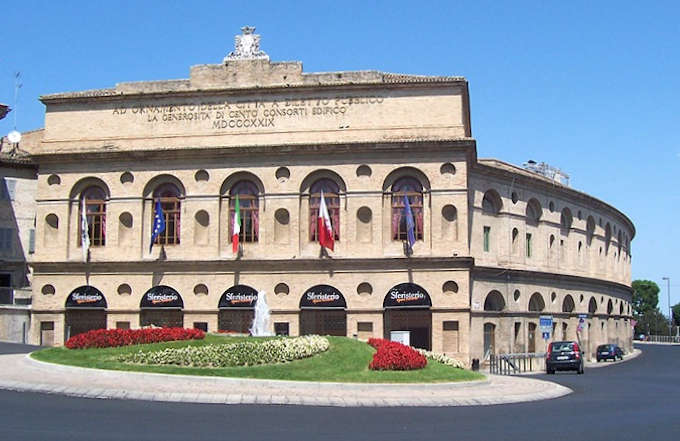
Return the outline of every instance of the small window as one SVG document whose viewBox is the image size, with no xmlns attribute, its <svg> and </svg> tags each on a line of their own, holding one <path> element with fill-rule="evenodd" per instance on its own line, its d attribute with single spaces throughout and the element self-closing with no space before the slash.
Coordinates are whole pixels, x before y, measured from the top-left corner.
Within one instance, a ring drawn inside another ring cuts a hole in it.
<svg viewBox="0 0 680 441">
<path fill-rule="evenodd" d="M 274 325 L 275 334 L 279 336 L 288 336 L 289 334 L 289 323 L 287 322 L 275 322 Z"/>
<path fill-rule="evenodd" d="M 489 252 L 490 248 L 490 226 L 484 226 L 483 235 L 483 248 L 485 252 Z"/>
<path fill-rule="evenodd" d="M 531 256 L 532 258 L 532 235 L 531 233 L 527 233 L 526 236 L 526 257 L 530 258 Z"/>
<path fill-rule="evenodd" d="M 29 254 L 34 254 L 35 252 L 35 229 L 30 229 L 29 232 L 29 251 L 28 249 Z"/>
<path fill-rule="evenodd" d="M 458 331 L 459 329 L 459 322 L 457 321 L 443 321 L 443 330 L 446 331 Z"/>
<path fill-rule="evenodd" d="M 360 332 L 372 332 L 373 330 L 373 322 L 358 322 L 357 325 L 357 331 Z"/>
<path fill-rule="evenodd" d="M 117 321 L 115 325 L 116 327 L 116 329 L 130 329 L 130 322 L 128 321 Z"/>
<path fill-rule="evenodd" d="M 206 322 L 194 322 L 193 324 L 193 328 L 196 329 L 201 330 L 205 332 L 208 332 L 208 323 Z"/>
</svg>

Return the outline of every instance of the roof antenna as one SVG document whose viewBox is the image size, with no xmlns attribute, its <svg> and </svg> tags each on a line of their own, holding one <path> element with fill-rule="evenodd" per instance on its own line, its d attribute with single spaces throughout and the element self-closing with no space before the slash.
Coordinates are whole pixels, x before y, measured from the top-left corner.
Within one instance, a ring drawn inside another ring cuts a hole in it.
<svg viewBox="0 0 680 441">
<path fill-rule="evenodd" d="M 21 74 L 18 70 L 15 75 L 15 86 L 13 115 L 14 117 L 14 128 L 8 135 L 8 140 L 15 145 L 20 142 L 21 138 L 21 133 L 16 130 L 17 105 L 18 99 L 19 90 L 23 85 L 21 82 Z"/>
</svg>

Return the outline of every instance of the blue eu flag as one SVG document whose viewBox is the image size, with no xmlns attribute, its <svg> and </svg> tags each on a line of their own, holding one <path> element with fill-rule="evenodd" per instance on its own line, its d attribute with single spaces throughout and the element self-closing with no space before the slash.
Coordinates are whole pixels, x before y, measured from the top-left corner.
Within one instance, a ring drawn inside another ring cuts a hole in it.
<svg viewBox="0 0 680 441">
<path fill-rule="evenodd" d="M 156 239 L 165 229 L 165 220 L 161 205 L 160 200 L 156 200 L 155 207 L 154 221 L 153 226 L 150 245 L 150 253 L 151 253 L 153 245 Z"/>
<path fill-rule="evenodd" d="M 410 205 L 408 197 L 404 194 L 404 202 L 406 222 L 407 238 L 409 245 L 411 249 L 415 243 L 415 226 L 413 214 Z"/>
</svg>

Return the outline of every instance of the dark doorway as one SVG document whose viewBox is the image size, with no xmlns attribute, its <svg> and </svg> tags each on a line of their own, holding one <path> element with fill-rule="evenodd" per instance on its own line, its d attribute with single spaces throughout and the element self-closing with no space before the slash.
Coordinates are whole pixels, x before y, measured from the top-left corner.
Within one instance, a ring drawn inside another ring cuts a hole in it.
<svg viewBox="0 0 680 441">
<path fill-rule="evenodd" d="M 220 310 L 218 316 L 218 329 L 222 331 L 248 334 L 254 318 L 254 309 L 238 309 L 232 308 L 230 309 Z"/>
<path fill-rule="evenodd" d="M 343 336 L 347 336 L 346 311 L 343 309 L 303 309 L 300 313 L 300 335 L 309 335 L 313 334 L 320 335 Z"/>
<path fill-rule="evenodd" d="M 140 316 L 140 324 L 143 328 L 145 326 L 168 327 L 183 327 L 183 311 L 178 309 L 170 309 L 160 308 L 158 309 L 142 309 Z"/>
<path fill-rule="evenodd" d="M 427 350 L 431 350 L 431 339 L 432 317 L 430 309 L 405 309 L 386 309 L 384 313 L 384 327 L 385 331 L 384 336 L 386 339 L 390 339 L 390 331 L 410 331 L 410 346 Z"/>
<path fill-rule="evenodd" d="M 107 320 L 106 311 L 102 310 L 89 310 L 85 309 L 81 310 L 73 309 L 66 309 L 66 337 L 69 338 L 79 334 L 98 329 L 106 329 L 107 325 Z"/>
</svg>

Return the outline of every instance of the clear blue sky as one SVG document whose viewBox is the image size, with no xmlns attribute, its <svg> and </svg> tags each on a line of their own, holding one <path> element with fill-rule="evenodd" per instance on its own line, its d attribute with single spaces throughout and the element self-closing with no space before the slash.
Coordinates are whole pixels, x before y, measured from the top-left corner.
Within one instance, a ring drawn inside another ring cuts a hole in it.
<svg viewBox="0 0 680 441">
<path fill-rule="evenodd" d="M 190 65 L 217 63 L 233 48 L 233 38 L 243 25 L 254 25 L 262 36 L 261 46 L 274 61 L 302 60 L 306 72 L 371 69 L 401 73 L 466 76 L 470 84 L 473 135 L 481 158 L 494 157 L 519 165 L 529 159 L 549 162 L 571 174 L 571 185 L 613 205 L 629 215 L 638 230 L 633 243 L 633 279 L 654 279 L 661 288 L 659 307 L 668 312 L 665 276 L 671 277 L 671 305 L 680 302 L 679 225 L 680 207 L 680 1 L 467 2 L 359 1 L 328 2 L 318 1 L 257 2 L 253 1 L 25 1 L 10 1 L 3 5 L 0 60 L 0 102 L 14 106 L 14 71 L 22 72 L 17 110 L 0 122 L 0 134 L 6 134 L 15 126 L 21 131 L 43 127 L 44 108 L 37 98 L 42 94 L 115 86 L 116 82 L 188 78 Z"/>
</svg>

